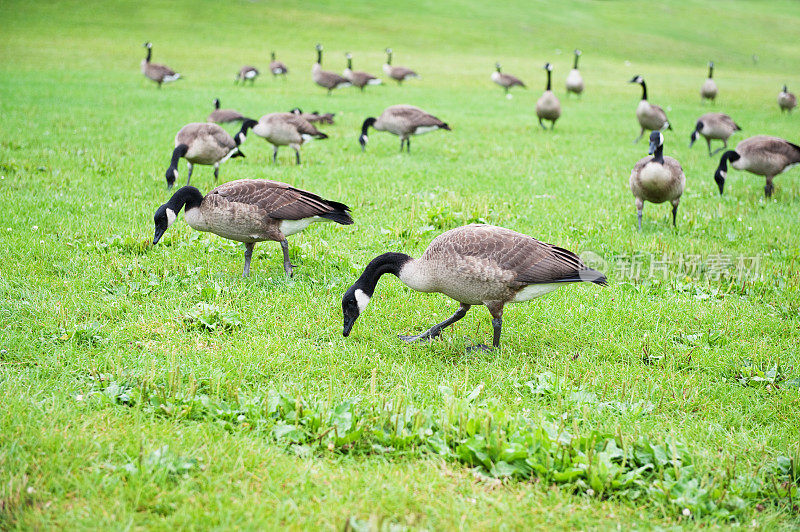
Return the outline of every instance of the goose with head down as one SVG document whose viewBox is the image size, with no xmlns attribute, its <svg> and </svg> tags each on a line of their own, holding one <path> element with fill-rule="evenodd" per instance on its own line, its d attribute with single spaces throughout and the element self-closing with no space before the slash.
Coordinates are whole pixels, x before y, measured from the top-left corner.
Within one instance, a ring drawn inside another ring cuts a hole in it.
<svg viewBox="0 0 800 532">
<path fill-rule="evenodd" d="M 386 131 L 399 136 L 401 140 L 400 151 L 402 152 L 405 143 L 406 149 L 410 154 L 410 137 L 441 129 L 446 130 L 451 130 L 448 124 L 417 107 L 409 105 L 394 105 L 386 108 L 378 118 L 370 117 L 364 120 L 359 142 L 364 152 L 368 141 L 368 131 L 370 126 L 379 131 Z"/>
<path fill-rule="evenodd" d="M 738 144 L 735 149 L 724 152 L 721 157 L 718 167 L 715 172 L 714 177 L 722 196 L 729 163 L 737 170 L 744 170 L 754 174 L 764 176 L 766 180 L 764 190 L 766 197 L 771 197 L 774 188 L 773 181 L 774 177 L 800 163 L 800 146 L 778 137 L 760 135 L 745 139 Z"/>
<path fill-rule="evenodd" d="M 706 140 L 710 157 L 727 147 L 727 141 L 733 134 L 741 129 L 728 114 L 721 113 L 706 113 L 700 117 L 696 123 L 695 131 L 690 135 L 690 149 L 701 134 Z M 713 152 L 711 150 L 711 140 L 722 140 L 724 145 Z"/>
</svg>

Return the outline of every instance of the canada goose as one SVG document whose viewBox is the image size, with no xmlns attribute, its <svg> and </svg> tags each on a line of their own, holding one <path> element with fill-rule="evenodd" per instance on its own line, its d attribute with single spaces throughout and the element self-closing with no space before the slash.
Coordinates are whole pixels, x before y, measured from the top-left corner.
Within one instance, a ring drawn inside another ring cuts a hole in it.
<svg viewBox="0 0 800 532">
<path fill-rule="evenodd" d="M 347 67 L 343 73 L 343 77 L 349 80 L 353 85 L 357 87 L 363 92 L 366 85 L 378 85 L 382 83 L 382 80 L 368 73 L 361 71 L 352 71 L 352 57 L 350 53 L 346 53 Z"/>
<path fill-rule="evenodd" d="M 525 84 L 518 78 L 509 74 L 505 74 L 501 72 L 501 65 L 498 61 L 495 65 L 496 71 L 491 74 L 491 80 L 498 85 L 504 88 L 505 93 L 508 97 L 510 88 L 516 86 L 526 88 Z"/>
<path fill-rule="evenodd" d="M 637 75 L 628 82 L 633 83 L 637 83 L 641 85 L 642 89 L 642 97 L 636 109 L 636 116 L 641 128 L 640 134 L 634 141 L 634 143 L 638 142 L 644 134 L 645 130 L 656 131 L 660 131 L 666 129 L 672 129 L 668 121 L 664 110 L 659 106 L 650 104 L 647 98 L 647 90 L 645 81 L 641 76 Z"/>
<path fill-rule="evenodd" d="M 143 45 L 147 50 L 147 57 L 141 61 L 141 71 L 143 75 L 157 83 L 159 88 L 161 88 L 162 83 L 174 82 L 182 76 L 165 65 L 156 63 L 151 63 L 152 47 L 152 43 L 147 42 Z"/>
<path fill-rule="evenodd" d="M 175 138 L 173 152 L 170 165 L 165 174 L 168 188 L 172 188 L 178 176 L 177 164 L 181 157 L 186 159 L 188 168 L 187 185 L 189 185 L 194 164 L 209 165 L 214 165 L 214 183 L 218 180 L 219 165 L 232 157 L 245 157 L 238 147 L 245 141 L 247 130 L 257 125 L 254 120 L 245 119 L 241 129 L 233 138 L 221 126 L 211 123 L 190 123 L 180 129 Z"/>
<path fill-rule="evenodd" d="M 547 71 L 547 81 L 546 90 L 536 103 L 536 113 L 541 127 L 546 130 L 543 120 L 547 120 L 551 121 L 551 131 L 554 127 L 555 123 L 561 114 L 561 109 L 560 102 L 551 89 L 551 76 L 553 68 L 550 63 L 546 63 L 543 68 Z"/>
<path fill-rule="evenodd" d="M 383 70 L 386 75 L 397 81 L 399 86 L 405 80 L 419 77 L 416 72 L 408 68 L 400 66 L 392 66 L 392 56 L 393 52 L 391 48 L 386 48 L 387 59 L 386 62 L 383 66 Z"/>
<path fill-rule="evenodd" d="M 584 89 L 584 83 L 578 67 L 578 61 L 583 52 L 577 49 L 574 52 L 574 63 L 573 68 L 569 73 L 566 79 L 566 85 L 567 95 L 570 93 L 575 93 L 576 95 L 580 96 Z"/>
<path fill-rule="evenodd" d="M 335 113 L 325 113 L 321 114 L 315 110 L 311 113 L 304 113 L 300 108 L 296 107 L 288 112 L 290 112 L 300 116 L 312 124 L 315 123 L 328 124 L 333 125 L 334 121 Z"/>
<path fill-rule="evenodd" d="M 676 215 L 681 196 L 685 187 L 685 175 L 679 162 L 673 158 L 663 156 L 663 147 L 664 137 L 660 131 L 652 131 L 650 137 L 649 154 L 652 155 L 639 160 L 632 169 L 629 181 L 630 190 L 634 194 L 637 211 L 638 225 L 640 232 L 644 201 L 655 203 L 671 202 L 672 207 L 673 226 L 676 226 Z"/>
<path fill-rule="evenodd" d="M 255 243 L 269 240 L 279 242 L 283 251 L 284 267 L 287 277 L 292 275 L 294 266 L 289 259 L 287 236 L 300 232 L 315 222 L 332 221 L 347 226 L 353 223 L 348 206 L 337 202 L 326 200 L 312 193 L 298 189 L 284 183 L 259 179 L 243 179 L 221 184 L 204 197 L 196 187 L 184 186 L 174 193 L 170 200 L 156 210 L 154 218 L 155 230 L 153 244 L 157 244 L 165 232 L 174 222 L 181 209 L 185 207 L 185 220 L 195 230 L 213 233 L 227 239 L 245 243 L 245 260 L 243 276 L 249 276 L 250 263 Z"/>
<path fill-rule="evenodd" d="M 276 59 L 276 55 L 273 50 L 271 53 L 271 60 L 269 68 L 274 77 L 279 76 L 284 76 L 284 80 L 287 73 L 288 75 L 288 69 L 284 63 Z"/>
<path fill-rule="evenodd" d="M 727 163 L 730 162 L 732 167 L 738 170 L 743 170 L 766 177 L 765 195 L 770 198 L 774 188 L 772 179 L 777 175 L 800 163 L 800 146 L 778 137 L 759 135 L 742 140 L 734 150 L 730 150 L 723 153 L 715 173 L 714 178 L 722 195 L 727 174 Z"/>
<path fill-rule="evenodd" d="M 447 123 L 415 106 L 407 105 L 394 105 L 386 108 L 378 118 L 370 117 L 364 120 L 359 142 L 364 152 L 368 141 L 368 130 L 370 126 L 379 131 L 386 131 L 399 136 L 401 140 L 400 150 L 402 153 L 404 142 L 410 153 L 410 136 L 422 134 L 439 129 L 451 130 Z"/>
<path fill-rule="evenodd" d="M 240 113 L 232 109 L 220 109 L 220 100 L 216 97 L 213 101 L 214 109 L 209 115 L 206 122 L 223 123 L 227 123 L 240 121 L 244 121 L 245 117 Z"/>
<path fill-rule="evenodd" d="M 249 80 L 253 86 L 256 77 L 260 74 L 256 67 L 247 65 L 242 67 L 237 74 L 235 78 L 235 84 L 240 83 L 245 86 L 245 82 Z"/>
<path fill-rule="evenodd" d="M 708 62 L 709 71 L 708 78 L 706 79 L 701 88 L 701 99 L 714 101 L 717 95 L 718 91 L 716 84 L 713 79 L 714 62 Z"/>
<path fill-rule="evenodd" d="M 322 70 L 321 64 L 322 60 L 322 51 L 323 49 L 321 44 L 316 44 L 317 56 L 317 60 L 312 67 L 312 77 L 315 83 L 322 87 L 327 89 L 328 96 L 330 96 L 333 89 L 341 87 L 346 87 L 351 86 L 351 82 L 345 78 L 333 72 Z"/>
<path fill-rule="evenodd" d="M 329 137 L 315 128 L 316 127 L 300 116 L 293 113 L 273 113 L 262 116 L 253 128 L 254 133 L 273 144 L 273 162 L 277 163 L 278 146 L 288 146 L 296 151 L 296 164 L 300 165 L 300 146 L 313 138 L 324 139 Z"/>
<path fill-rule="evenodd" d="M 697 120 L 695 131 L 691 134 L 689 147 L 691 148 L 700 134 L 707 140 L 709 155 L 710 157 L 727 147 L 727 141 L 730 136 L 741 129 L 733 120 L 729 115 L 722 113 L 706 113 Z M 713 152 L 711 150 L 711 139 L 723 140 L 724 145 Z"/>
<path fill-rule="evenodd" d="M 778 103 L 781 110 L 783 112 L 789 111 L 790 112 L 796 107 L 797 103 L 796 97 L 793 93 L 789 92 L 785 84 L 778 96 Z"/>
<path fill-rule="evenodd" d="M 342 299 L 343 319 L 343 335 L 347 337 L 359 315 L 363 313 L 374 293 L 379 278 L 386 273 L 394 274 L 406 285 L 416 291 L 443 293 L 461 304 L 453 316 L 422 333 L 412 336 L 399 336 L 406 342 L 433 339 L 440 335 L 443 329 L 463 318 L 472 305 L 485 305 L 493 318 L 493 347 L 499 347 L 504 305 L 510 302 L 522 302 L 542 296 L 559 288 L 565 283 L 586 281 L 605 286 L 607 278 L 600 272 L 586 267 L 578 256 L 569 251 L 504 228 L 488 225 L 472 224 L 450 230 L 436 237 L 418 260 L 403 253 L 385 253 L 372 260 L 357 281 L 347 290 Z"/>
</svg>

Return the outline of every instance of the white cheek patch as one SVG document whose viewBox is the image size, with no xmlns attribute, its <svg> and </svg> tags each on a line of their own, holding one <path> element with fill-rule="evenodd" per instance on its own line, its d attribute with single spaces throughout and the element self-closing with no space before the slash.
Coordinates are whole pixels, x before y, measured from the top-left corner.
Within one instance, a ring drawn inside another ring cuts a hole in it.
<svg viewBox="0 0 800 532">
<path fill-rule="evenodd" d="M 168 221 L 168 227 L 172 227 L 171 226 L 175 221 L 177 217 L 176 213 L 171 209 L 167 207 L 166 212 L 166 213 Z"/>
<path fill-rule="evenodd" d="M 360 289 L 355 290 L 355 295 L 359 310 L 359 313 L 363 313 L 369 303 L 371 298 L 364 292 Z"/>
<path fill-rule="evenodd" d="M 662 133 L 659 133 L 659 146 L 663 145 L 664 141 L 664 137 Z"/>
</svg>

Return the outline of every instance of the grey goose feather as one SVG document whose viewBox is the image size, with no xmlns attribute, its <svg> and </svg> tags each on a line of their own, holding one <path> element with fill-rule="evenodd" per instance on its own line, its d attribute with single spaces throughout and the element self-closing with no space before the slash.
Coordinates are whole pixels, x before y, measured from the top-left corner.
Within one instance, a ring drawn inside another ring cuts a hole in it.
<svg viewBox="0 0 800 532">
<path fill-rule="evenodd" d="M 387 59 L 385 64 L 383 66 L 383 70 L 385 74 L 396 81 L 400 85 L 405 80 L 419 77 L 415 71 L 402 66 L 393 66 L 392 64 L 393 52 L 391 48 L 386 48 Z"/>
<path fill-rule="evenodd" d="M 165 65 L 151 62 L 152 52 L 152 43 L 147 42 L 143 45 L 147 50 L 146 58 L 141 61 L 141 70 L 144 76 L 157 83 L 159 88 L 161 88 L 162 83 L 167 83 L 175 81 L 181 77 L 181 75 Z"/>
<path fill-rule="evenodd" d="M 263 138 L 273 145 L 273 162 L 276 163 L 279 146 L 288 146 L 295 150 L 296 156 L 296 164 L 300 165 L 300 148 L 304 143 L 313 139 L 327 139 L 327 135 L 323 133 L 301 116 L 294 113 L 273 113 L 262 116 L 253 128 L 253 133 Z"/>
<path fill-rule="evenodd" d="M 367 72 L 359 71 L 352 71 L 352 57 L 350 53 L 346 53 L 347 66 L 342 75 L 351 82 L 353 86 L 358 87 L 363 93 L 365 85 L 380 85 L 383 81 Z"/>
<path fill-rule="evenodd" d="M 718 93 L 717 86 L 713 79 L 714 63 L 710 61 L 708 65 L 709 69 L 708 78 L 706 79 L 701 88 L 701 99 L 714 101 Z"/>
<path fill-rule="evenodd" d="M 502 324 L 503 307 L 508 303 L 531 300 L 553 291 L 567 283 L 587 281 L 603 285 L 607 282 L 603 274 L 587 267 L 574 253 L 511 230 L 490 225 L 472 224 L 447 231 L 434 239 L 420 258 L 416 259 L 402 253 L 386 253 L 373 259 L 356 282 L 347 290 L 342 299 L 343 319 L 343 335 L 348 337 L 357 318 L 362 314 L 373 295 L 380 277 L 387 273 L 395 275 L 407 286 L 414 290 L 427 293 L 436 292 L 444 294 L 460 303 L 458 311 L 450 318 L 417 335 L 399 337 L 408 342 L 432 339 L 440 335 L 443 329 L 461 319 L 472 305 L 486 305 L 493 319 L 493 347 L 499 347 Z"/>
<path fill-rule="evenodd" d="M 567 94 L 572 93 L 580 96 L 584 89 L 584 82 L 581 74 L 578 68 L 578 61 L 583 52 L 577 49 L 574 52 L 574 62 L 573 67 L 568 74 L 566 81 L 566 88 Z"/>
<path fill-rule="evenodd" d="M 402 153 L 404 142 L 409 153 L 410 151 L 410 139 L 411 135 L 417 135 L 440 129 L 451 130 L 448 124 L 417 107 L 409 105 L 394 105 L 386 108 L 378 118 L 370 117 L 364 120 L 359 141 L 363 152 L 367 147 L 369 126 L 377 130 L 389 132 L 400 137 L 400 150 Z"/>
<path fill-rule="evenodd" d="M 671 157 L 664 157 L 663 152 L 664 137 L 660 131 L 652 131 L 650 137 L 649 156 L 641 159 L 635 164 L 631 172 L 629 183 L 630 189 L 635 198 L 639 230 L 641 231 L 642 214 L 644 202 L 658 203 L 670 202 L 672 206 L 672 212 L 673 226 L 675 226 L 678 206 L 685 187 L 685 175 L 679 162 Z"/>
<path fill-rule="evenodd" d="M 715 172 L 714 177 L 722 196 L 727 175 L 728 163 L 737 170 L 744 170 L 754 174 L 764 176 L 766 180 L 764 191 L 766 196 L 770 197 L 774 189 L 773 180 L 775 176 L 800 163 L 800 146 L 778 137 L 760 135 L 745 139 L 738 144 L 735 149 L 724 152 L 721 157 L 718 167 Z"/>
<path fill-rule="evenodd" d="M 634 141 L 634 143 L 638 142 L 642 137 L 646 131 L 661 131 L 665 129 L 672 129 L 665 112 L 661 107 L 650 103 L 647 97 L 647 89 L 645 79 L 638 75 L 632 78 L 629 82 L 641 84 L 642 90 L 642 96 L 636 110 L 636 116 L 641 128 L 640 134 Z"/>
<path fill-rule="evenodd" d="M 696 123 L 695 130 L 691 133 L 689 147 L 691 148 L 696 140 L 701 135 L 706 139 L 708 147 L 709 157 L 724 149 L 727 148 L 727 140 L 736 132 L 741 130 L 740 126 L 736 124 L 732 118 L 728 115 L 723 113 L 706 113 L 700 117 Z M 722 140 L 724 145 L 713 152 L 711 150 L 711 140 Z"/>
<path fill-rule="evenodd" d="M 247 118 L 240 113 L 232 109 L 220 109 L 220 100 L 216 97 L 213 102 L 214 106 L 214 111 L 211 112 L 207 118 L 207 122 L 222 123 L 226 123 L 243 121 Z"/>
<path fill-rule="evenodd" d="M 244 142 L 248 130 L 257 124 L 254 120 L 246 119 L 243 124 L 241 130 L 233 137 L 220 126 L 212 123 L 190 123 L 181 128 L 176 135 L 170 165 L 165 174 L 168 188 L 172 188 L 178 176 L 177 164 L 182 157 L 186 159 L 188 168 L 187 185 L 189 185 L 194 164 L 214 165 L 214 183 L 218 180 L 219 165 L 232 157 L 245 157 L 239 149 L 240 144 Z"/>
<path fill-rule="evenodd" d="M 342 76 L 330 71 L 322 70 L 322 53 L 323 49 L 322 45 L 318 44 L 316 45 L 317 55 L 317 60 L 312 67 L 312 78 L 315 83 L 320 86 L 327 89 L 327 95 L 330 96 L 333 89 L 344 87 L 351 86 L 351 82 Z"/>
<path fill-rule="evenodd" d="M 518 78 L 512 75 L 508 74 L 502 72 L 502 66 L 498 61 L 495 65 L 495 71 L 491 75 L 491 80 L 504 89 L 506 95 L 509 95 L 509 89 L 515 86 L 526 88 L 525 84 Z"/>
<path fill-rule="evenodd" d="M 546 130 L 543 120 L 551 121 L 551 131 L 554 127 L 556 122 L 561 114 L 561 109 L 560 102 L 551 89 L 551 79 L 553 67 L 550 63 L 546 63 L 543 67 L 547 73 L 547 81 L 546 90 L 537 101 L 536 106 L 536 113 L 539 121 L 539 125 Z"/>
<path fill-rule="evenodd" d="M 781 92 L 779 94 L 777 100 L 780 108 L 782 112 L 791 111 L 796 107 L 797 103 L 796 97 L 793 93 L 788 91 L 787 85 L 784 85 Z"/>
<path fill-rule="evenodd" d="M 157 244 L 165 232 L 175 221 L 179 212 L 185 207 L 184 218 L 193 229 L 216 234 L 224 238 L 245 243 L 245 262 L 243 276 L 249 276 L 250 263 L 255 243 L 265 241 L 275 241 L 281 244 L 284 268 L 287 276 L 292 276 L 293 268 L 289 258 L 287 237 L 299 232 L 316 222 L 332 221 L 346 226 L 353 223 L 347 206 L 338 202 L 326 200 L 315 194 L 279 182 L 257 179 L 243 179 L 221 184 L 204 197 L 195 187 L 185 186 L 178 190 L 169 201 L 157 209 L 154 216 L 155 230 L 153 244 Z"/>
</svg>

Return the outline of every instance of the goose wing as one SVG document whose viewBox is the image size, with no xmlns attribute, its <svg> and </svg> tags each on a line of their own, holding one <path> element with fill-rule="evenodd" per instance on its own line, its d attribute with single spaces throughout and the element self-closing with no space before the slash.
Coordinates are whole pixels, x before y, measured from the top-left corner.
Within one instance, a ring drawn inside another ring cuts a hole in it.
<svg viewBox="0 0 800 532">
<path fill-rule="evenodd" d="M 406 122 L 410 125 L 418 127 L 433 126 L 437 126 L 441 127 L 447 125 L 443 121 L 417 107 L 408 105 L 398 105 L 390 107 L 386 110 L 394 119 Z"/>
<path fill-rule="evenodd" d="M 512 75 L 508 74 L 501 74 L 505 85 L 509 87 L 518 86 L 525 87 L 525 84 L 518 78 Z"/>
</svg>

